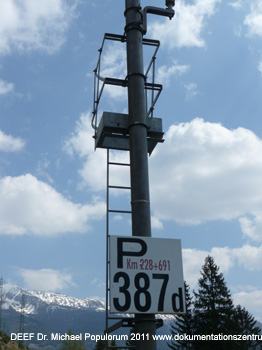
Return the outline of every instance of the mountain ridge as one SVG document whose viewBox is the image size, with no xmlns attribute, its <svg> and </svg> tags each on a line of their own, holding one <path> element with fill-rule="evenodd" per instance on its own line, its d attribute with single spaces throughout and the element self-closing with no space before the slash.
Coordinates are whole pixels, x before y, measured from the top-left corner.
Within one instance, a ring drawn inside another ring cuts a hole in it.
<svg viewBox="0 0 262 350">
<path fill-rule="evenodd" d="M 105 327 L 105 303 L 94 298 L 77 298 L 58 293 L 30 290 L 23 289 L 13 284 L 4 284 L 3 289 L 2 320 L 5 327 L 4 331 L 9 334 L 18 332 L 21 329 L 20 320 L 22 312 L 24 316 L 24 331 L 34 333 L 43 333 L 49 335 L 53 333 L 65 333 L 70 329 L 76 334 L 82 333 L 99 334 L 103 334 Z M 39 342 L 32 340 L 33 341 L 24 343 L 32 349 L 39 350 L 45 349 L 52 350 L 58 350 L 60 343 L 52 341 Z M 164 325 L 156 331 L 159 334 L 170 334 L 170 328 L 171 324 L 175 319 L 174 315 L 156 315 L 163 320 Z M 161 342 L 158 346 L 158 350 L 164 350 L 168 349 L 166 342 Z M 129 334 L 129 329 L 120 329 L 115 333 L 122 334 Z M 24 294 L 25 298 L 24 308 L 22 306 L 22 297 Z M 257 321 L 257 325 L 262 329 L 262 324 Z M 124 315 L 129 318 L 132 315 Z M 91 349 L 95 346 L 91 343 Z"/>
<path fill-rule="evenodd" d="M 35 339 L 24 343 L 32 349 L 42 349 L 57 350 L 61 342 L 55 341 L 50 341 L 50 335 L 53 333 L 66 333 L 70 328 L 75 334 L 88 332 L 92 334 L 103 334 L 105 319 L 105 306 L 103 302 L 93 298 L 86 298 L 82 299 L 68 296 L 64 294 L 58 293 L 30 290 L 23 289 L 13 284 L 5 284 L 3 287 L 3 293 L 2 316 L 4 327 L 4 331 L 8 334 L 12 333 L 17 334 L 21 329 L 20 319 L 22 313 L 24 317 L 24 332 L 37 334 L 40 333 L 46 334 L 49 341 L 42 342 Z M 22 305 L 22 296 L 24 296 L 24 305 Z"/>
<path fill-rule="evenodd" d="M 105 311 L 105 304 L 102 302 L 94 298 L 89 298 L 87 297 L 83 299 L 69 296 L 61 293 L 48 292 L 44 291 L 29 290 L 23 289 L 13 284 L 5 284 L 3 287 L 3 308 L 7 308 L 11 307 L 17 312 L 21 312 L 21 305 L 22 295 L 26 296 L 25 297 L 25 301 L 24 314 L 32 314 L 36 312 L 35 307 L 41 302 L 57 307 L 65 307 L 79 309 L 95 309 L 98 311 Z M 32 300 L 36 300 L 36 305 L 32 304 Z M 31 303 L 28 302 L 28 298 L 30 299 Z"/>
<path fill-rule="evenodd" d="M 23 289 L 13 284 L 5 284 L 3 290 L 3 318 L 5 321 L 5 329 L 6 333 L 11 334 L 12 332 L 17 333 L 20 328 L 20 316 L 23 308 L 24 320 L 24 332 L 52 334 L 57 333 L 65 334 L 70 328 L 75 335 L 81 333 L 99 334 L 103 335 L 105 327 L 105 303 L 96 299 L 87 297 L 82 299 L 68 296 L 64 294 Z M 39 349 L 57 350 L 59 347 L 59 342 L 50 341 L 44 343 L 33 341 L 24 343 L 32 349 Z M 165 326 L 159 329 L 158 333 L 163 334 L 170 333 L 170 324 L 174 317 L 173 315 L 158 315 L 158 318 L 162 318 Z M 129 334 L 130 328 L 116 330 L 116 334 Z M 22 309 L 22 295 L 25 295 L 25 305 Z M 166 349 L 166 347 L 160 346 L 159 350 Z M 129 318 L 132 315 L 124 315 Z M 90 348 L 94 347 L 93 343 Z"/>
</svg>

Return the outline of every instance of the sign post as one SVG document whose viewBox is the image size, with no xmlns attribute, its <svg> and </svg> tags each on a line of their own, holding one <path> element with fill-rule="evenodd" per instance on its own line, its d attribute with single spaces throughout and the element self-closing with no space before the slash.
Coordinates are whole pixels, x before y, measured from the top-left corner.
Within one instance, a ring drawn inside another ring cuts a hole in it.
<svg viewBox="0 0 262 350">
<path fill-rule="evenodd" d="M 185 312 L 184 287 L 182 264 L 181 244 L 180 240 L 174 239 L 151 238 L 115 236 L 110 236 L 110 312 L 115 313 L 120 313 L 151 314 L 162 313 L 166 314 L 181 313 Z"/>
</svg>

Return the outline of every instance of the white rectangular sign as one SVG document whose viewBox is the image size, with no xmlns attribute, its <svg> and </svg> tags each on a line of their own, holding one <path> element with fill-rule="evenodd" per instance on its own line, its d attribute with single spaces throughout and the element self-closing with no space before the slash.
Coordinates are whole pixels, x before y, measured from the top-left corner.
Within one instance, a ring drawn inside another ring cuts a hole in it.
<svg viewBox="0 0 262 350">
<path fill-rule="evenodd" d="M 182 263 L 181 241 L 177 239 L 166 239 L 146 237 L 140 237 L 110 236 L 110 311 L 113 313 L 184 313 L 185 311 L 184 287 Z"/>
</svg>

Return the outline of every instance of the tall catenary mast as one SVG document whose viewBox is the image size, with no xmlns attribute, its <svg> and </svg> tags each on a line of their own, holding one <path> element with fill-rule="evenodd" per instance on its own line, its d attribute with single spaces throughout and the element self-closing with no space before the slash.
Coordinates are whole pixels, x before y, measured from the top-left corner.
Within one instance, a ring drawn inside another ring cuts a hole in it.
<svg viewBox="0 0 262 350">
<path fill-rule="evenodd" d="M 148 127 L 146 116 L 145 81 L 143 61 L 143 47 L 142 43 L 143 37 L 146 31 L 146 17 L 147 13 L 152 13 L 167 16 L 171 18 L 175 14 L 172 9 L 174 5 L 174 1 L 166 1 L 167 10 L 150 7 L 145 8 L 142 13 L 139 0 L 126 0 L 126 8 L 125 12 L 126 22 L 125 30 L 126 36 L 127 58 L 128 99 L 129 123 L 130 160 L 131 178 L 131 197 L 132 219 L 132 236 L 138 236 L 151 237 L 151 220 L 150 209 L 149 186 L 148 163 L 147 133 Z M 135 314 L 135 333 L 142 334 L 149 334 L 148 339 L 142 339 L 136 342 L 136 350 L 152 350 L 156 349 L 156 343 L 152 336 L 156 333 L 155 314 Z"/>
<path fill-rule="evenodd" d="M 108 170 L 110 165 L 120 165 L 109 161 L 109 151 L 113 149 L 118 150 L 125 150 L 130 152 L 130 168 L 132 231 L 132 237 L 151 237 L 151 223 L 149 189 L 148 156 L 159 142 L 163 142 L 162 119 L 152 117 L 152 112 L 157 99 L 162 89 L 162 85 L 154 83 L 154 77 L 152 83 L 148 83 L 148 71 L 144 72 L 143 55 L 143 45 L 148 45 L 156 48 L 154 55 L 149 67 L 154 66 L 155 54 L 159 46 L 158 40 L 144 39 L 147 29 L 147 14 L 153 14 L 173 18 L 174 12 L 175 0 L 165 0 L 165 8 L 149 6 L 142 9 L 139 0 L 125 0 L 125 10 L 124 14 L 126 19 L 125 32 L 123 36 L 105 33 L 102 46 L 99 51 L 99 57 L 97 66 L 95 70 L 93 118 L 92 125 L 95 130 L 95 148 L 106 148 L 108 152 Z M 107 285 L 106 308 L 106 328 L 105 333 L 109 333 L 126 324 L 134 329 L 134 333 L 138 335 L 135 340 L 135 350 L 156 350 L 156 342 L 154 338 L 156 331 L 155 313 L 136 313 L 134 319 L 117 317 L 109 317 L 109 310 L 108 293 L 111 289 L 108 285 L 108 272 L 110 264 L 108 242 L 110 238 L 109 229 L 109 212 L 117 212 L 108 208 L 109 199 L 107 199 L 107 271 L 106 281 Z M 103 78 L 100 73 L 101 57 L 105 40 L 113 40 L 126 43 L 127 69 L 127 76 L 123 80 L 107 77 Z M 98 106 L 104 88 L 106 84 L 117 86 L 128 87 L 128 114 L 104 112 L 99 122 Z M 120 273 L 117 280 L 125 285 L 120 287 L 120 294 L 128 297 L 124 304 L 122 298 L 118 300 L 119 311 L 123 311 L 129 302 L 130 296 L 127 290 L 127 281 L 122 281 L 124 273 Z M 152 90 L 152 106 L 147 110 L 147 90 Z M 121 319 L 114 326 L 109 326 L 108 319 Z M 107 180 L 107 198 L 111 187 L 120 188 L 119 186 L 111 186 Z M 146 286 L 138 284 L 142 295 Z M 125 212 L 119 209 L 120 214 Z M 109 169 L 107 177 L 109 180 Z"/>
</svg>

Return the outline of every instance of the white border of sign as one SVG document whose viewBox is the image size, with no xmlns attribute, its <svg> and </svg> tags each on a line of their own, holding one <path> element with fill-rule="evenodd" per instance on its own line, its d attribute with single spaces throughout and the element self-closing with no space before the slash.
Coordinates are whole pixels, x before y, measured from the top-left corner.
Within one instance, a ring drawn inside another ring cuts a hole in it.
<svg viewBox="0 0 262 350">
<path fill-rule="evenodd" d="M 142 237 L 110 236 L 110 313 L 154 313 L 173 314 L 185 312 L 184 282 L 183 277 L 182 260 L 181 241 L 177 239 L 167 239 L 147 237 Z"/>
</svg>

